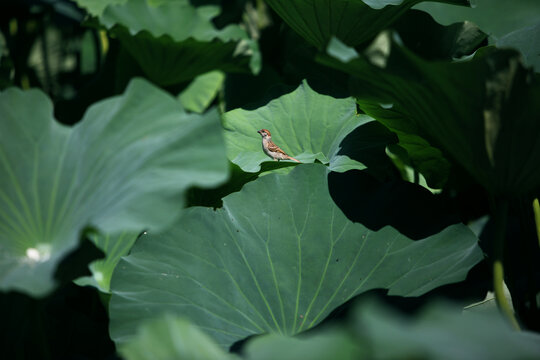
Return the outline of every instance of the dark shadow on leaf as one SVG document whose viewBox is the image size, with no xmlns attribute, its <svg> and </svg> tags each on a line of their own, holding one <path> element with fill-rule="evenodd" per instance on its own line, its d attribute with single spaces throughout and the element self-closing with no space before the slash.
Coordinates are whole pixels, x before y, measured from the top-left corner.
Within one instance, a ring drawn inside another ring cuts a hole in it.
<svg viewBox="0 0 540 360">
<path fill-rule="evenodd" d="M 330 194 L 335 202 L 350 220 L 360 223 L 372 230 L 378 230 L 385 226 L 390 225 L 411 239 L 421 239 L 439 232 L 450 225 L 460 222 L 459 216 L 453 211 L 452 206 L 421 186 L 400 180 L 394 180 L 386 182 L 382 182 L 367 172 L 354 170 L 343 173 L 330 173 L 328 177 Z"/>
<path fill-rule="evenodd" d="M 240 167 L 229 161 L 230 173 L 230 178 L 225 184 L 213 189 L 205 189 L 198 187 L 193 187 L 188 190 L 186 195 L 188 207 L 193 206 L 203 206 L 215 208 L 222 208 L 222 198 L 234 192 L 240 191 L 245 184 L 258 178 L 261 173 L 289 167 L 296 166 L 296 164 L 289 161 L 272 161 L 270 159 L 261 164 L 261 170 L 256 173 L 250 173 L 242 171 Z"/>
<path fill-rule="evenodd" d="M 397 143 L 398 139 L 396 135 L 379 122 L 372 121 L 357 128 L 347 135 L 340 144 L 341 148 L 338 155 L 346 155 L 352 159 L 358 161 L 367 166 L 367 172 L 373 175 L 381 181 L 399 178 L 399 173 L 388 156 L 386 154 L 385 150 L 388 145 Z"/>
<path fill-rule="evenodd" d="M 195 186 L 190 188 L 186 193 L 187 206 L 203 206 L 215 208 L 222 208 L 222 198 L 234 192 L 238 191 L 247 183 L 258 178 L 259 173 L 249 173 L 242 171 L 240 167 L 229 161 L 230 176 L 227 182 L 216 188 L 210 189 L 206 189 Z"/>
</svg>

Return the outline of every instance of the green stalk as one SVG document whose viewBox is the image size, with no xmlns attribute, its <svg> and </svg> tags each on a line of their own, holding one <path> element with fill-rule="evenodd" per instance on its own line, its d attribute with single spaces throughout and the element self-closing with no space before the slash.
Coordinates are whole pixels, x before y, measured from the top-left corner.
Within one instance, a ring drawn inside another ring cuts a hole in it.
<svg viewBox="0 0 540 360">
<path fill-rule="evenodd" d="M 540 204 L 538 198 L 535 198 L 533 201 L 533 209 L 536 227 L 537 232 L 537 236 L 539 243 L 539 247 L 540 245 Z"/>
<path fill-rule="evenodd" d="M 495 224 L 494 247 L 493 276 L 493 284 L 495 296 L 498 306 L 502 313 L 516 330 L 520 330 L 519 325 L 507 300 L 504 293 L 504 253 L 506 234 L 506 230 L 508 210 L 508 200 L 497 201 L 494 210 L 494 220 Z"/>
<path fill-rule="evenodd" d="M 419 172 L 415 169 L 413 170 L 414 172 L 414 184 L 417 184 L 417 186 L 420 182 Z"/>
</svg>

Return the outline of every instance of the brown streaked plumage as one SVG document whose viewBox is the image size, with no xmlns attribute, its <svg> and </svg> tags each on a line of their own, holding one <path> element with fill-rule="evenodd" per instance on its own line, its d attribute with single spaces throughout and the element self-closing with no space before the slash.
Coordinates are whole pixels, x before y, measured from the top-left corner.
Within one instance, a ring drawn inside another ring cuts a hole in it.
<svg viewBox="0 0 540 360">
<path fill-rule="evenodd" d="M 271 134 L 269 130 L 265 129 L 260 129 L 262 130 L 256 131 L 262 136 L 262 148 L 266 155 L 277 161 L 282 160 L 292 160 L 300 163 L 300 161 L 288 155 L 271 140 Z"/>
</svg>

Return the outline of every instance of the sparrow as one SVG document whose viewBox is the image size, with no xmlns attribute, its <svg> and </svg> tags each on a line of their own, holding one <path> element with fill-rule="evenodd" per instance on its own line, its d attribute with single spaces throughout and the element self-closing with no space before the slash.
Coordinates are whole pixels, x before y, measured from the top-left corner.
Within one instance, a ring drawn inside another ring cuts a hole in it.
<svg viewBox="0 0 540 360">
<path fill-rule="evenodd" d="M 273 159 L 278 161 L 281 160 L 292 160 L 300 163 L 300 161 L 288 155 L 271 140 L 271 134 L 269 130 L 265 129 L 260 129 L 262 130 L 256 131 L 262 136 L 262 146 L 264 153 Z"/>
</svg>

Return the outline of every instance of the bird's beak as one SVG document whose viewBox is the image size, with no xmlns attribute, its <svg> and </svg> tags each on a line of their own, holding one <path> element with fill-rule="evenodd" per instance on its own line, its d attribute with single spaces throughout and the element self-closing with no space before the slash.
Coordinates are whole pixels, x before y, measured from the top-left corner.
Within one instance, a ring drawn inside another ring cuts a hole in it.
<svg viewBox="0 0 540 360">
<path fill-rule="evenodd" d="M 257 133 L 261 134 L 261 131 L 263 130 L 258 130 Z"/>
</svg>

